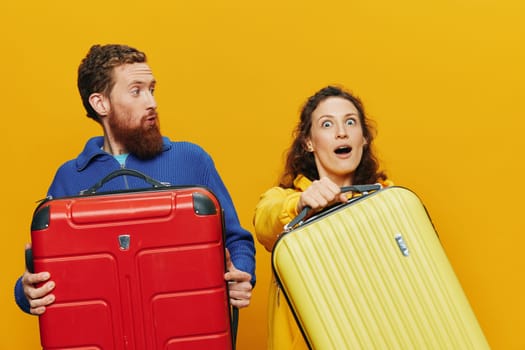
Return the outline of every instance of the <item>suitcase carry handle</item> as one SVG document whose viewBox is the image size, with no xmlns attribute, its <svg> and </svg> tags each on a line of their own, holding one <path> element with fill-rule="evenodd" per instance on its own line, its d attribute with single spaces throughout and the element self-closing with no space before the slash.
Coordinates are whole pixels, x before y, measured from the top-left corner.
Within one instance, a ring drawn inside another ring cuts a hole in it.
<svg viewBox="0 0 525 350">
<path fill-rule="evenodd" d="M 154 179 L 143 173 L 136 170 L 130 169 L 120 169 L 110 173 L 94 185 L 87 189 L 80 192 L 81 195 L 88 194 L 94 194 L 106 183 L 116 177 L 126 175 L 134 176 L 142 179 L 146 182 L 151 185 L 155 188 L 162 187 L 166 187 L 168 186 Z"/>
<path fill-rule="evenodd" d="M 32 248 L 27 248 L 25 251 L 25 260 L 26 268 L 30 273 L 34 273 L 34 266 L 33 259 Z"/>
<path fill-rule="evenodd" d="M 341 187 L 341 193 L 351 192 L 350 191 L 362 193 L 364 195 L 368 194 L 369 191 L 373 191 L 381 189 L 382 185 L 380 184 L 371 184 L 369 185 L 357 185 L 347 186 Z M 312 208 L 306 205 L 299 214 L 290 222 L 284 226 L 284 232 L 288 232 L 297 226 L 302 224 L 308 213 Z"/>
<path fill-rule="evenodd" d="M 232 331 L 232 350 L 236 350 L 236 345 L 238 328 L 239 318 L 239 309 L 236 307 L 232 307 L 232 319 L 231 323 Z"/>
</svg>

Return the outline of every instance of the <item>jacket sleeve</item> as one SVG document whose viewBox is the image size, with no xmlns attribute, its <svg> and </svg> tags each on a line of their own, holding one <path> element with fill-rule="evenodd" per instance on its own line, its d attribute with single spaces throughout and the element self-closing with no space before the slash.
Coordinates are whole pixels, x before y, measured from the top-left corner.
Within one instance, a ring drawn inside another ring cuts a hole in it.
<svg viewBox="0 0 525 350">
<path fill-rule="evenodd" d="M 301 193 L 293 189 L 286 189 L 279 187 L 274 187 L 263 193 L 256 207 L 253 220 L 256 236 L 259 242 L 269 251 L 271 251 L 277 239 L 284 229 L 284 225 L 290 222 L 294 217 L 298 215 L 297 206 Z"/>
</svg>

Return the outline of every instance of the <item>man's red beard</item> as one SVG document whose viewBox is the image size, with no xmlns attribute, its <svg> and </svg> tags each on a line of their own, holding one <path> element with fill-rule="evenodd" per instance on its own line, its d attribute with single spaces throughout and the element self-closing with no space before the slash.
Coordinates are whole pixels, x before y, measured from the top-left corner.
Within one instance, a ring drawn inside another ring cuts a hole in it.
<svg viewBox="0 0 525 350">
<path fill-rule="evenodd" d="M 163 144 L 162 136 L 160 132 L 158 115 L 154 125 L 147 125 L 147 120 L 148 116 L 143 117 L 139 126 L 131 128 L 121 122 L 113 114 L 109 119 L 109 125 L 116 140 L 124 146 L 128 153 L 135 155 L 138 159 L 151 159 L 161 152 Z"/>
</svg>

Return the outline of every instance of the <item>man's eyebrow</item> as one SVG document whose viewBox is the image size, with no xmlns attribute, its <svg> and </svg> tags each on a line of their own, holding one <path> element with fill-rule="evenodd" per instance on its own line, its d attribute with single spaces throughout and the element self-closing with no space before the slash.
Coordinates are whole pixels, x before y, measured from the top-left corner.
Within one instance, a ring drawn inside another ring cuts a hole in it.
<svg viewBox="0 0 525 350">
<path fill-rule="evenodd" d="M 154 79 L 150 81 L 143 80 L 137 79 L 136 79 L 132 81 L 127 85 L 130 86 L 137 84 L 141 85 L 150 84 L 156 84 L 156 80 Z"/>
</svg>

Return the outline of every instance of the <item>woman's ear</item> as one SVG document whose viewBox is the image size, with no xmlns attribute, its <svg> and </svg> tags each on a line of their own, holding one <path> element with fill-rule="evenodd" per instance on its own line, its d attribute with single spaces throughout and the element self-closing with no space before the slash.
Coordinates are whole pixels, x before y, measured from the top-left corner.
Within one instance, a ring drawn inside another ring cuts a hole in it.
<svg viewBox="0 0 525 350">
<path fill-rule="evenodd" d="M 312 152 L 314 151 L 313 146 L 311 140 L 307 139 L 305 143 L 305 147 L 307 152 Z"/>
<path fill-rule="evenodd" d="M 103 94 L 99 93 L 94 93 L 89 96 L 89 102 L 92 107 L 97 113 L 98 115 L 102 117 L 108 115 L 110 111 L 110 106 L 109 101 Z"/>
</svg>

